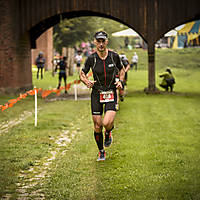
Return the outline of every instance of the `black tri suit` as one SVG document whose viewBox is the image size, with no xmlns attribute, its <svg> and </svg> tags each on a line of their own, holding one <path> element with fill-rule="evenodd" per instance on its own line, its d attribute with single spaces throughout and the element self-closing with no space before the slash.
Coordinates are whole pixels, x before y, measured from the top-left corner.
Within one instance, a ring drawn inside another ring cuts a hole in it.
<svg viewBox="0 0 200 200">
<path fill-rule="evenodd" d="M 86 74 L 92 69 L 94 81 L 96 81 L 92 89 L 91 98 L 91 104 L 92 114 L 95 115 L 102 115 L 103 113 L 103 105 L 105 105 L 104 110 L 104 112 L 111 110 L 116 111 L 115 105 L 117 102 L 117 95 L 116 91 L 115 78 L 118 73 L 123 67 L 121 63 L 119 55 L 115 52 L 109 50 L 108 55 L 105 60 L 103 60 L 98 56 L 97 52 L 94 53 L 89 56 L 86 61 L 84 66 L 85 67 L 81 70 Z M 103 99 L 102 101 L 102 96 L 105 97 L 105 95 L 111 99 L 107 100 L 109 99 Z M 109 93 L 110 94 L 105 94 L 105 93 Z"/>
</svg>

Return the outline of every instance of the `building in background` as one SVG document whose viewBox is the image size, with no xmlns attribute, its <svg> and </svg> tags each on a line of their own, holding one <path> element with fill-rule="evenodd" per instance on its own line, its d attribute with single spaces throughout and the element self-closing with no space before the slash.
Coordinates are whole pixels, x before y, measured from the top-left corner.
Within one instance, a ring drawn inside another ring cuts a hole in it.
<svg viewBox="0 0 200 200">
<path fill-rule="evenodd" d="M 52 70 L 53 65 L 52 62 L 54 56 L 53 43 L 53 27 L 52 27 L 42 34 L 36 41 L 36 49 L 32 49 L 31 51 L 32 55 L 32 65 L 36 64 L 35 63 L 35 60 L 37 57 L 40 51 L 41 51 L 45 54 L 44 55 L 45 60 L 46 58 L 45 71 L 50 70 Z"/>
</svg>

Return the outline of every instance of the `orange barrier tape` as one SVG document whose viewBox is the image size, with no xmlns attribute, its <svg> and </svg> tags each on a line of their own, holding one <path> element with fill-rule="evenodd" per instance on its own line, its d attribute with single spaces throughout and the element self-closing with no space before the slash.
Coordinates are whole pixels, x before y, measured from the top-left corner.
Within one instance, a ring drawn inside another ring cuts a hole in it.
<svg viewBox="0 0 200 200">
<path fill-rule="evenodd" d="M 8 102 L 3 105 L 0 105 L 0 110 L 4 111 L 5 110 L 11 107 L 13 107 L 13 105 L 22 99 L 25 99 L 28 95 L 28 94 L 32 96 L 35 95 L 35 91 L 34 90 L 31 90 L 27 91 L 27 92 L 23 94 L 19 94 L 21 95 L 15 99 L 12 99 L 8 100 Z M 36 88 L 37 94 L 39 90 L 40 91 L 43 89 L 39 88 L 41 89 L 37 89 Z"/>
<path fill-rule="evenodd" d="M 7 109 L 8 107 L 8 103 L 5 104 L 5 105 L 1 107 L 2 112 L 3 111 Z"/>
<path fill-rule="evenodd" d="M 3 105 L 0 105 L 0 110 L 4 111 L 5 110 L 11 107 L 13 107 L 13 105 L 22 99 L 25 99 L 28 95 L 33 96 L 35 95 L 35 88 L 34 90 L 30 90 L 23 94 L 19 94 L 21 95 L 15 99 L 12 99 L 8 100 L 8 102 Z M 36 87 L 36 91 L 37 93 L 41 92 L 42 94 L 41 93 L 42 98 L 45 98 L 52 93 L 56 93 L 57 97 L 58 95 L 59 97 L 61 90 L 65 89 L 65 87 L 61 87 L 60 89 L 44 90 L 41 88 L 37 89 Z M 72 82 L 67 84 L 66 91 L 69 90 L 72 84 L 79 84 L 82 82 L 79 80 L 75 80 Z M 88 75 L 88 77 L 92 76 L 92 72 L 91 71 Z"/>
</svg>

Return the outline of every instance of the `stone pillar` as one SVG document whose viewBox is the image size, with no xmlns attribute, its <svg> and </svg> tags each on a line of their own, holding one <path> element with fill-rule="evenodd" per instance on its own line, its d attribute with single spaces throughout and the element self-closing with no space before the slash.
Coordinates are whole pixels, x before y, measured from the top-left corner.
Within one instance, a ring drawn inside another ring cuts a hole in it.
<svg viewBox="0 0 200 200">
<path fill-rule="evenodd" d="M 150 91 L 154 91 L 155 89 L 155 50 L 154 45 L 152 45 L 150 46 L 149 44 L 148 49 L 148 90 Z"/>
<path fill-rule="evenodd" d="M 28 31 L 19 37 L 19 28 L 17 18 L 14 11 L 15 7 L 9 1 L 5 1 L 1 0 L 0 3 L 0 11 L 1 15 L 0 24 L 0 93 L 18 93 L 27 89 L 33 88 L 32 87 L 31 59 L 30 39 Z"/>
<path fill-rule="evenodd" d="M 155 78 L 155 51 L 154 44 L 150 45 L 148 45 L 148 88 L 146 88 L 143 90 L 147 93 L 159 93 L 159 90 L 156 88 L 155 81 L 156 83 Z"/>
<path fill-rule="evenodd" d="M 158 23 L 156 19 L 157 19 L 158 9 L 158 4 L 157 0 L 153 1 L 147 1 L 147 16 L 146 14 L 147 19 L 146 19 L 148 23 L 147 30 L 148 51 L 148 88 L 146 88 L 143 90 L 147 93 L 157 93 L 160 91 L 156 88 L 155 81 L 155 43 L 154 38 L 155 40 L 153 33 L 155 33 L 157 30 L 157 23 Z"/>
</svg>

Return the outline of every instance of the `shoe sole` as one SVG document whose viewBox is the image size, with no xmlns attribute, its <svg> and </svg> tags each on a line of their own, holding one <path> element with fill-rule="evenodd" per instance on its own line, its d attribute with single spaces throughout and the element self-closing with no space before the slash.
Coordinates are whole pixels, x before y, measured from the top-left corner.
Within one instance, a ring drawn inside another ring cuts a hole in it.
<svg viewBox="0 0 200 200">
<path fill-rule="evenodd" d="M 104 159 L 97 159 L 97 162 L 104 161 L 105 161 L 105 157 Z"/>
</svg>

